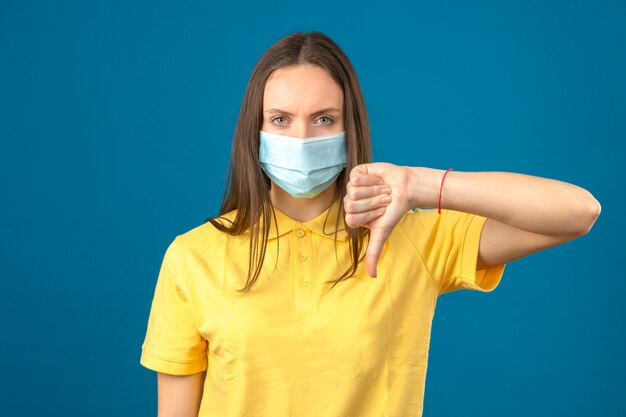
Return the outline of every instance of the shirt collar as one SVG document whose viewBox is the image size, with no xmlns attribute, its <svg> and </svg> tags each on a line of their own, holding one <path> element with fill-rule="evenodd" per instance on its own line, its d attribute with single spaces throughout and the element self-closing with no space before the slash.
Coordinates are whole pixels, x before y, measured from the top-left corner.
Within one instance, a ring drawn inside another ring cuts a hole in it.
<svg viewBox="0 0 626 417">
<path fill-rule="evenodd" d="M 274 211 L 276 215 L 276 223 L 271 215 L 270 228 L 268 239 L 274 239 L 295 230 L 309 230 L 320 236 L 331 239 L 335 239 L 335 224 L 339 211 L 339 200 L 335 200 L 331 206 L 315 218 L 306 222 L 300 222 L 290 217 L 275 207 Z M 346 229 L 345 220 L 341 218 L 338 225 L 337 236 L 337 240 L 347 240 L 349 235 Z"/>
</svg>

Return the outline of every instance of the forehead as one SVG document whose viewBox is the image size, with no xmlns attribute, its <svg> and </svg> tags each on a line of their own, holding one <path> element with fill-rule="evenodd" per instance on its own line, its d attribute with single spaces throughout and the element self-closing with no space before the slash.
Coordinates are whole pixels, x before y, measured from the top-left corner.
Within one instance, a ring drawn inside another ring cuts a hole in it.
<svg viewBox="0 0 626 417">
<path fill-rule="evenodd" d="M 286 67 L 275 70 L 267 80 L 264 91 L 263 103 L 264 109 L 275 108 L 288 111 L 315 111 L 320 108 L 335 107 L 342 109 L 343 103 L 343 93 L 340 86 L 336 83 L 325 69 L 315 65 L 299 65 L 294 67 Z"/>
</svg>

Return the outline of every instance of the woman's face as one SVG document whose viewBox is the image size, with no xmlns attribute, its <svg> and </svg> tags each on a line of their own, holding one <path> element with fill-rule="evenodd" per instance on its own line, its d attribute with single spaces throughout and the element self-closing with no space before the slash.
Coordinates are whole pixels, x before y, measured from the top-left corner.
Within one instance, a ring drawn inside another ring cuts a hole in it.
<svg viewBox="0 0 626 417">
<path fill-rule="evenodd" d="M 343 93 L 340 87 L 323 68 L 315 65 L 304 64 L 293 67 L 286 67 L 275 70 L 267 80 L 264 91 L 263 106 L 263 120 L 262 131 L 301 138 L 306 138 L 344 131 L 343 106 Z"/>
</svg>

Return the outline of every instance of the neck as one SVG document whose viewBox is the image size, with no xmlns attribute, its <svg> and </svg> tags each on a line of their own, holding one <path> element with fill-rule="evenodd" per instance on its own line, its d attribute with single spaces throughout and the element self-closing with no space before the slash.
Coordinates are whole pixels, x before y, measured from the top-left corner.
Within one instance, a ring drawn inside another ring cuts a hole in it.
<svg viewBox="0 0 626 417">
<path fill-rule="evenodd" d="M 332 202 L 336 187 L 335 182 L 319 194 L 311 198 L 296 198 L 291 195 L 273 183 L 270 189 L 270 198 L 274 207 L 293 219 L 303 223 L 316 218 L 328 208 Z"/>
</svg>

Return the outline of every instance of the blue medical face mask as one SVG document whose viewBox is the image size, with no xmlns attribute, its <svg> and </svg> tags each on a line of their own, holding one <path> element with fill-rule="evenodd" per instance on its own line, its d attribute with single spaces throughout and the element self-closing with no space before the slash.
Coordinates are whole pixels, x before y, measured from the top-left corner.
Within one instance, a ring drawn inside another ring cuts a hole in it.
<svg viewBox="0 0 626 417">
<path fill-rule="evenodd" d="M 265 132 L 261 130 L 260 135 L 259 162 L 263 170 L 273 182 L 296 198 L 311 198 L 319 194 L 334 182 L 346 165 L 345 132 L 341 132 L 308 138 L 299 138 Z"/>
</svg>

